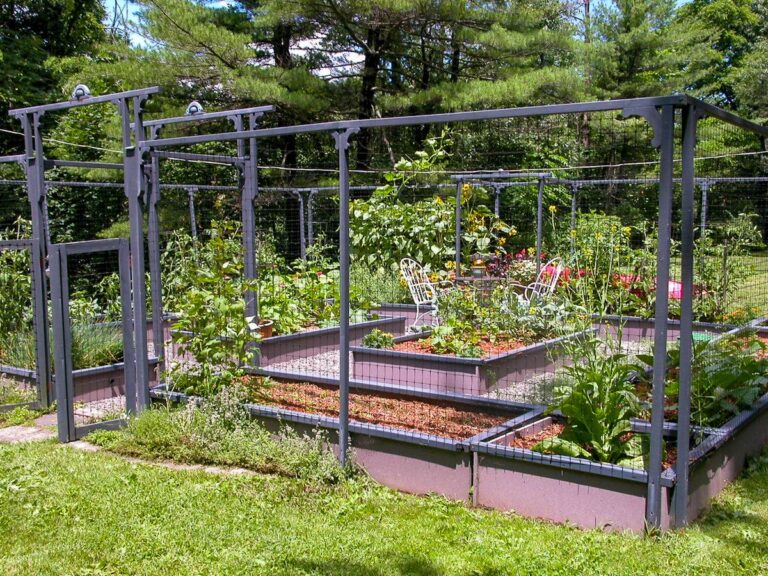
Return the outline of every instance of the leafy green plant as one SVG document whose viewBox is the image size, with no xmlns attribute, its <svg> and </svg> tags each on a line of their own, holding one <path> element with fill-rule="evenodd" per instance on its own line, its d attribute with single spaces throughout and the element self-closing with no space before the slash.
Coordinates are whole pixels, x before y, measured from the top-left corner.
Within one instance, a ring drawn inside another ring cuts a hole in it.
<svg viewBox="0 0 768 576">
<path fill-rule="evenodd" d="M 479 341 L 479 337 L 475 334 L 471 332 L 463 332 L 454 326 L 446 325 L 443 325 L 434 327 L 430 336 L 430 342 L 431 348 L 435 353 L 442 354 L 455 354 L 456 356 L 470 358 L 479 358 L 483 354 L 481 348 L 477 345 Z"/>
<path fill-rule="evenodd" d="M 225 237 L 215 236 L 209 242 L 211 258 L 210 266 L 198 267 L 193 285 L 180 305 L 180 317 L 173 325 L 182 355 L 189 354 L 193 361 L 175 363 L 170 370 L 170 380 L 173 387 L 189 394 L 210 395 L 225 387 L 244 374 L 244 367 L 252 360 L 253 345 L 259 338 L 254 318 L 245 316 L 245 292 L 255 290 L 255 283 L 243 277 L 243 260 L 227 250 L 229 245 Z"/>
<path fill-rule="evenodd" d="M 768 384 L 768 359 L 766 355 L 766 345 L 753 335 L 726 338 L 714 343 L 704 341 L 693 342 L 693 360 L 691 386 L 691 420 L 693 424 L 704 427 L 720 426 L 743 410 L 750 408 L 765 391 Z M 666 385 L 666 394 L 677 398 L 679 392 L 680 353 L 679 346 L 670 347 L 666 364 L 669 376 Z M 653 356 L 640 354 L 639 359 L 649 365 L 653 365 Z M 674 404 L 669 408 L 677 409 Z"/>
<path fill-rule="evenodd" d="M 628 359 L 625 354 L 615 351 L 604 351 L 605 343 L 592 334 L 565 345 L 574 363 L 565 368 L 567 383 L 555 388 L 556 402 L 548 411 L 559 410 L 565 418 L 565 428 L 559 436 L 546 439 L 536 445 L 533 449 L 540 452 L 587 458 L 602 462 L 639 467 L 646 451 L 641 436 L 632 434 L 630 420 L 641 413 L 641 405 L 630 378 L 638 369 L 638 365 Z"/>
<path fill-rule="evenodd" d="M 354 261 L 373 267 L 383 266 L 396 269 L 400 260 L 405 257 L 414 258 L 431 271 L 440 271 L 452 266 L 454 258 L 455 212 L 456 198 L 452 195 L 445 197 L 438 194 L 418 197 L 409 187 L 416 183 L 423 172 L 437 172 L 448 155 L 447 149 L 452 144 L 446 133 L 439 137 L 426 140 L 427 150 L 415 152 L 415 158 L 403 158 L 395 164 L 392 171 L 385 174 L 386 184 L 378 188 L 370 199 L 352 201 L 350 208 L 350 241 Z M 491 254 L 496 248 L 501 250 L 508 237 L 516 233 L 515 229 L 502 221 L 488 208 L 488 198 L 484 189 L 465 184 L 460 201 L 463 207 L 465 220 L 462 233 L 462 249 L 466 257 L 473 253 Z"/>
<path fill-rule="evenodd" d="M 362 339 L 363 346 L 376 349 L 389 349 L 393 348 L 395 343 L 394 336 L 390 333 L 385 332 L 377 328 L 375 328 Z"/>
</svg>

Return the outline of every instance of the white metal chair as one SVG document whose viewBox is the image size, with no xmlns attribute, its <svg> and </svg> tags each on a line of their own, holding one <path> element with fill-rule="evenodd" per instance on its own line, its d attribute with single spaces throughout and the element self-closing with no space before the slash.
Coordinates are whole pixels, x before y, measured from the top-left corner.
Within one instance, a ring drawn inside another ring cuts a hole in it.
<svg viewBox="0 0 768 576">
<path fill-rule="evenodd" d="M 542 266 L 534 282 L 527 285 L 523 285 L 518 283 L 510 283 L 510 286 L 522 289 L 522 291 L 516 295 L 519 303 L 527 306 L 531 301 L 552 295 L 556 289 L 560 278 L 564 270 L 564 266 L 560 258 L 554 258 Z"/>
<path fill-rule="evenodd" d="M 427 315 L 432 315 L 429 324 L 435 325 L 439 324 L 438 307 L 438 300 L 440 293 L 454 285 L 446 281 L 435 284 L 431 281 L 421 265 L 416 261 L 410 258 L 403 258 L 400 262 L 400 269 L 416 306 L 416 318 L 409 328 L 413 331 Z"/>
</svg>

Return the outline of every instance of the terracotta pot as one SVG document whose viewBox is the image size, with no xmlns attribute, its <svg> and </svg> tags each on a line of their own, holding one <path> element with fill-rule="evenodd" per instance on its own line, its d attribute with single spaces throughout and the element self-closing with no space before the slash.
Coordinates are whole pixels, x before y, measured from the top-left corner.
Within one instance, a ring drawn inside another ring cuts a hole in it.
<svg viewBox="0 0 768 576">
<path fill-rule="evenodd" d="M 258 327 L 259 333 L 262 339 L 271 337 L 273 334 L 273 326 L 274 322 L 271 320 L 266 320 L 262 319 L 260 322 Z"/>
</svg>

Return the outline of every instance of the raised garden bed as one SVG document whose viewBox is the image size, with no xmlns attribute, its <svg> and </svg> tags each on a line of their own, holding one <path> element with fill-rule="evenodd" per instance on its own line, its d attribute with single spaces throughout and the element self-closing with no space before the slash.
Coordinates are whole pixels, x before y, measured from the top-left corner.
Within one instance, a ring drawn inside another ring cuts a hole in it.
<svg viewBox="0 0 768 576">
<path fill-rule="evenodd" d="M 125 395 L 124 364 L 123 362 L 108 365 L 82 369 L 73 370 L 74 401 L 83 403 Z M 36 374 L 32 371 L 5 366 L 0 366 L 0 374 L 5 374 L 23 388 L 36 390 L 37 382 Z M 156 358 L 147 359 L 150 386 L 157 385 L 158 381 L 156 368 L 159 362 Z M 52 382 L 55 382 L 55 373 L 52 377 Z"/>
<path fill-rule="evenodd" d="M 378 482 L 395 489 L 418 494 L 438 493 L 452 499 L 470 501 L 472 481 L 470 445 L 471 440 L 491 437 L 518 421 L 527 419 L 543 410 L 512 403 L 485 399 L 445 398 L 435 395 L 429 400 L 402 394 L 353 390 L 350 395 L 351 419 L 349 429 L 354 461 Z M 247 405 L 251 414 L 271 430 L 277 431 L 281 425 L 287 425 L 301 433 L 313 434 L 318 428 L 329 431 L 331 442 L 338 447 L 338 386 L 288 382 L 284 390 L 277 392 L 278 387 L 287 383 L 279 382 L 274 385 L 272 392 L 264 391 L 257 403 Z M 152 398 L 184 402 L 189 399 L 186 395 L 168 391 L 162 386 L 152 390 Z"/>
<path fill-rule="evenodd" d="M 482 358 L 465 358 L 419 352 L 351 347 L 353 378 L 376 382 L 381 382 L 404 387 L 473 395 L 484 395 L 530 379 L 546 372 L 553 372 L 562 362 L 556 358 L 557 352 L 566 340 L 582 337 L 586 332 L 578 333 L 553 339 Z M 425 337 L 426 333 L 404 336 L 396 339 L 397 344 L 414 341 Z"/>
<path fill-rule="evenodd" d="M 492 438 L 471 442 L 471 448 L 474 453 L 473 504 L 504 510 L 513 510 L 524 515 L 562 522 L 570 522 L 585 528 L 604 527 L 614 530 L 629 530 L 640 532 L 644 530 L 648 474 L 643 470 L 593 462 L 585 459 L 539 453 L 530 450 L 531 445 L 554 432 L 551 419 L 536 417 L 515 426 Z M 701 440 L 692 448 L 689 457 L 689 495 L 687 521 L 694 521 L 709 505 L 710 500 L 742 472 L 747 458 L 759 454 L 768 440 L 768 395 L 764 395 L 753 409 L 742 412 L 721 428 L 705 430 L 693 436 Z M 676 484 L 674 439 L 675 426 L 667 424 L 665 434 L 668 448 L 662 476 L 662 529 L 668 529 L 674 524 L 671 511 Z M 632 424 L 637 433 L 646 433 L 649 424 L 637 421 Z"/>
<path fill-rule="evenodd" d="M 263 366 L 311 356 L 331 351 L 337 350 L 340 344 L 340 327 L 331 327 L 305 331 L 298 333 L 266 338 L 259 343 L 260 355 L 259 364 Z M 359 323 L 351 324 L 349 330 L 350 344 L 359 344 L 365 336 L 375 329 L 393 333 L 401 333 L 405 330 L 406 318 L 402 316 L 382 317 Z"/>
<path fill-rule="evenodd" d="M 340 327 L 335 327 L 315 329 L 292 334 L 274 336 L 261 340 L 257 345 L 259 352 L 257 359 L 257 364 L 262 367 L 301 359 L 338 350 L 340 343 Z M 359 344 L 365 336 L 373 330 L 378 329 L 389 332 L 402 332 L 405 328 L 405 317 L 382 317 L 349 325 L 349 332 L 350 344 Z M 181 360 L 186 358 L 179 351 L 180 345 L 173 343 L 173 360 Z M 171 335 L 186 333 L 181 331 L 171 330 Z"/>
</svg>

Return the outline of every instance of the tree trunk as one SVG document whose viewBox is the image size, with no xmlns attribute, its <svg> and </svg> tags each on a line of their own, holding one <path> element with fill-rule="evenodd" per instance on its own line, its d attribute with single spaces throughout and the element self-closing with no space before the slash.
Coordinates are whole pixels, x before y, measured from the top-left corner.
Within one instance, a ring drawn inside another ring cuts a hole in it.
<svg viewBox="0 0 768 576">
<path fill-rule="evenodd" d="M 381 61 L 380 45 L 381 41 L 381 32 L 376 29 L 369 29 L 367 36 L 367 45 L 363 66 L 358 118 L 363 119 L 369 119 L 374 116 L 375 92 Z M 364 169 L 368 168 L 371 156 L 370 144 L 371 140 L 371 134 L 369 130 L 362 130 L 357 137 L 358 142 L 356 165 L 357 169 Z"/>
</svg>

